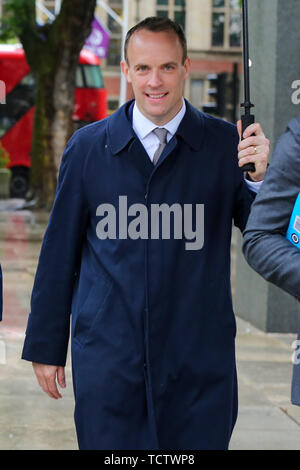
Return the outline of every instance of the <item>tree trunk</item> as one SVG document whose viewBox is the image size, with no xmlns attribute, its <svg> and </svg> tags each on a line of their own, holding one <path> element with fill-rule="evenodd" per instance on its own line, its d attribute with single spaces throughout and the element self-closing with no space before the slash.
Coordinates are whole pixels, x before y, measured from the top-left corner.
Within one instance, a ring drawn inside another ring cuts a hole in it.
<svg viewBox="0 0 300 470">
<path fill-rule="evenodd" d="M 51 207 L 56 188 L 57 176 L 61 158 L 64 149 L 67 141 L 73 133 L 73 128 L 72 117 L 74 105 L 75 76 L 78 58 L 77 55 L 73 60 L 73 69 L 69 62 L 53 62 L 51 57 L 48 58 L 48 63 L 52 62 L 51 69 L 51 74 L 36 73 L 36 94 L 33 142 L 31 153 L 31 186 L 38 203 L 38 207 Z M 47 61 L 45 53 L 42 60 Z"/>
<path fill-rule="evenodd" d="M 33 136 L 31 155 L 31 187 L 37 202 L 37 207 L 41 208 L 44 207 L 49 209 L 53 201 L 53 197 L 56 187 L 56 167 L 54 161 L 54 156 L 52 144 L 51 125 L 54 112 L 50 108 L 49 103 L 52 99 L 52 84 L 48 85 L 42 78 L 36 76 L 36 89 L 35 112 Z"/>
<path fill-rule="evenodd" d="M 35 21 L 29 33 L 27 27 L 20 36 L 30 68 L 36 79 L 36 94 L 33 142 L 31 153 L 31 184 L 37 203 L 37 207 L 50 209 L 55 194 L 58 168 L 64 148 L 73 131 L 72 117 L 74 105 L 75 79 L 79 55 L 84 43 L 90 32 L 97 0 L 63 0 L 60 13 L 52 24 L 37 28 Z"/>
</svg>

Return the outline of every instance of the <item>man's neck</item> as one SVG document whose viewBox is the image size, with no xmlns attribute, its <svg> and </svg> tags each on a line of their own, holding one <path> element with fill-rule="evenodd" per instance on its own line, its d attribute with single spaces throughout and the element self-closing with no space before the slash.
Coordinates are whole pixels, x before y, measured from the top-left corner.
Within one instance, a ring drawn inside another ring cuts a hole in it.
<svg viewBox="0 0 300 470">
<path fill-rule="evenodd" d="M 183 96 L 182 99 L 181 105 L 177 112 L 175 113 L 173 117 L 169 118 L 166 120 L 160 120 L 152 119 L 144 113 L 143 112 L 139 107 L 136 101 L 135 99 L 134 105 L 136 116 L 146 120 L 153 125 L 160 127 L 166 126 L 167 125 L 177 118 L 181 120 L 185 113 L 186 107 L 186 105 Z"/>
</svg>

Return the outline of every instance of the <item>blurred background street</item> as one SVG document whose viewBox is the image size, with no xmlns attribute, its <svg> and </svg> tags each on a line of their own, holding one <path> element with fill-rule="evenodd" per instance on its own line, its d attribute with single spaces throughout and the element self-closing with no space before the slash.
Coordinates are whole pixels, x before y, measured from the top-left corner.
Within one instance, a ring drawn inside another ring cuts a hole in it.
<svg viewBox="0 0 300 470">
<path fill-rule="evenodd" d="M 73 413 L 74 409 L 70 356 L 66 367 L 67 389 L 62 391 L 63 399 L 55 401 L 43 393 L 35 378 L 31 363 L 20 360 L 30 305 L 30 298 L 42 240 L 55 194 L 57 173 L 66 142 L 76 129 L 109 116 L 134 95 L 132 87 L 121 73 L 120 66 L 126 32 L 141 20 L 149 16 L 168 17 L 181 25 L 186 34 L 192 71 L 185 81 L 184 97 L 197 109 L 235 124 L 240 117 L 244 90 L 242 0 L 95 0 L 79 2 L 76 9 L 71 0 L 0 0 L 0 262 L 3 271 L 4 301 L 3 320 L 0 324 L 0 450 L 77 450 Z M 239 414 L 230 445 L 231 450 L 300 450 L 300 408 L 290 404 L 293 343 L 300 324 L 300 303 L 273 285 L 265 281 L 247 265 L 241 251 L 241 237 L 234 228 L 232 244 L 232 286 L 237 325 L 236 345 L 239 389 Z M 300 66 L 299 55 L 300 33 L 300 3 L 295 0 L 250 0 L 249 5 L 249 38 L 251 94 L 256 122 L 260 122 L 271 144 L 270 162 L 275 145 L 290 119 L 299 115 Z"/>
<path fill-rule="evenodd" d="M 16 212 L 0 212 L 0 256 L 3 268 L 4 286 L 4 319 L 0 327 L 1 354 L 0 375 L 0 449 L 76 449 L 76 439 L 73 421 L 73 395 L 70 368 L 69 363 L 66 369 L 67 381 L 67 387 L 62 399 L 58 401 L 52 400 L 42 392 L 35 378 L 31 364 L 20 359 L 29 309 L 30 297 L 42 236 L 48 214 L 34 215 L 27 210 Z M 11 204 L 18 203 L 16 199 Z"/>
</svg>

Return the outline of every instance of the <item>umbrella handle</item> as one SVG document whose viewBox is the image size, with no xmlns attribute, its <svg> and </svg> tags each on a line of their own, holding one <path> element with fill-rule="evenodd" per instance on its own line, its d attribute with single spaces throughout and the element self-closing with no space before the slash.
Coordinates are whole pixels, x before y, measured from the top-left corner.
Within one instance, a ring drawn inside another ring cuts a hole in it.
<svg viewBox="0 0 300 470">
<path fill-rule="evenodd" d="M 245 114 L 241 116 L 242 126 L 242 141 L 243 139 L 243 134 L 247 127 L 255 122 L 255 118 L 254 115 L 250 114 Z M 248 163 L 241 167 L 242 171 L 253 172 L 255 172 L 255 167 L 254 163 Z"/>
</svg>

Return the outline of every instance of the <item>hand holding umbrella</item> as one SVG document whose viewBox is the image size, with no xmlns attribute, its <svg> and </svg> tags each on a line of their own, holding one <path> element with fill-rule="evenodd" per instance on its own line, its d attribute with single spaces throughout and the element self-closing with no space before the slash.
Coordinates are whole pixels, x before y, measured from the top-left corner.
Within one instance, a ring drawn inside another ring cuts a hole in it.
<svg viewBox="0 0 300 470">
<path fill-rule="evenodd" d="M 247 0 L 243 0 L 243 52 L 244 74 L 244 93 L 245 101 L 240 105 L 245 108 L 245 114 L 241 115 L 242 127 L 242 132 L 241 137 L 243 140 L 243 134 L 247 127 L 255 122 L 254 114 L 251 114 L 251 107 L 254 107 L 250 100 L 250 95 L 249 72 L 249 57 L 248 34 L 248 9 Z M 248 163 L 241 168 L 245 171 L 255 172 L 255 165 L 252 163 Z"/>
<path fill-rule="evenodd" d="M 238 122 L 238 129 L 241 137 L 241 141 L 239 145 L 239 156 L 241 170 L 252 174 L 250 178 L 254 181 L 261 181 L 264 177 L 267 165 L 267 161 L 269 152 L 269 141 L 265 136 L 259 123 L 255 123 L 255 118 L 253 114 L 251 114 L 251 107 L 254 107 L 250 99 L 249 68 L 248 26 L 248 7 L 247 0 L 243 0 L 243 52 L 244 74 L 244 87 L 245 101 L 240 105 L 245 108 L 245 113 L 241 117 L 241 124 Z M 250 126 L 252 127 L 248 129 L 248 135 L 244 136 L 245 130 Z M 255 165 L 252 161 L 255 160 Z"/>
</svg>

